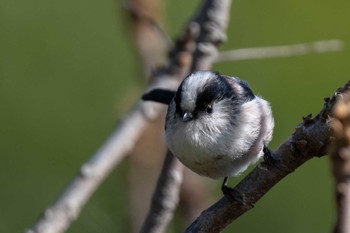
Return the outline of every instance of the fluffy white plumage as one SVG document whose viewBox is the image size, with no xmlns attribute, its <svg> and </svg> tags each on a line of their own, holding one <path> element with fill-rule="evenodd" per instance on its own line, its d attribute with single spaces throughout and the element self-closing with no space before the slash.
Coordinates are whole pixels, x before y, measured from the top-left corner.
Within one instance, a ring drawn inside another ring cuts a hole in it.
<svg viewBox="0 0 350 233">
<path fill-rule="evenodd" d="M 237 176 L 251 164 L 256 162 L 263 154 L 262 148 L 271 141 L 274 122 L 270 105 L 266 100 L 254 95 L 247 83 L 237 78 L 224 76 L 210 71 L 198 71 L 187 77 L 180 86 L 175 97 L 169 105 L 166 122 L 166 142 L 171 152 L 186 166 L 198 174 L 216 179 L 229 176 Z M 185 114 L 192 117 L 185 119 Z"/>
</svg>

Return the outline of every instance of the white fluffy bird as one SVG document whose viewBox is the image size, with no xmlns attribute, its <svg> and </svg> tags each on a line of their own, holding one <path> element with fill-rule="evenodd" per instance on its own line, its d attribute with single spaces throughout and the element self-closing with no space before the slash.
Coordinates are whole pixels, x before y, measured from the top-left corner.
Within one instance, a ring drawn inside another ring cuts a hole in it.
<svg viewBox="0 0 350 233">
<path fill-rule="evenodd" d="M 164 90 L 155 90 L 143 96 L 143 100 L 152 100 L 169 104 L 166 120 L 165 137 L 169 150 L 188 168 L 200 175 L 216 179 L 226 177 L 222 188 L 226 188 L 228 176 L 237 176 L 258 160 L 264 154 L 263 149 L 271 141 L 274 124 L 271 108 L 267 101 L 258 96 L 254 95 L 247 82 L 241 80 L 235 77 L 224 76 L 210 71 L 197 71 L 185 78 L 175 93 Z"/>
</svg>

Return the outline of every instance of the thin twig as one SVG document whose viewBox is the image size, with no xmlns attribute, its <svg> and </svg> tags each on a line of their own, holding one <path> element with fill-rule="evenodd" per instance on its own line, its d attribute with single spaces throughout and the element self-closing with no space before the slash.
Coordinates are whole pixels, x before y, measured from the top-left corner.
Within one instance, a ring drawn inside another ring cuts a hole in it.
<svg viewBox="0 0 350 233">
<path fill-rule="evenodd" d="M 274 166 L 270 164 L 261 163 L 238 184 L 232 191 L 232 196 L 236 197 L 235 200 L 224 197 L 203 212 L 189 227 L 186 231 L 186 233 L 194 232 L 199 233 L 220 232 L 228 225 L 247 211 L 254 207 L 255 203 L 275 185 L 282 179 L 300 166 L 308 160 L 316 156 L 324 156 L 327 152 L 327 148 L 331 142 L 331 132 L 329 123 L 332 116 L 332 109 L 339 95 L 350 89 L 350 81 L 330 99 L 326 99 L 324 107 L 316 117 L 312 119 L 310 115 L 303 118 L 303 122 L 296 127 L 296 131 L 278 148 L 275 154 L 279 162 Z"/>
<path fill-rule="evenodd" d="M 220 62 L 233 61 L 237 61 L 257 59 L 276 58 L 285 57 L 298 56 L 315 53 L 318 54 L 318 53 L 333 52 L 340 51 L 344 49 L 345 44 L 342 40 L 332 39 L 331 40 L 313 41 L 315 42 L 286 45 L 276 46 L 249 48 L 236 49 L 228 51 L 224 51 L 218 54 L 218 55 L 215 59 L 216 63 Z"/>
<path fill-rule="evenodd" d="M 332 120 L 331 125 L 335 138 L 335 142 L 331 149 L 331 157 L 333 168 L 333 173 L 335 180 L 336 197 L 337 211 L 337 220 L 334 229 L 334 233 L 346 233 L 350 232 L 350 92 L 345 93 L 340 99 L 339 97 L 335 107 L 334 112 L 335 118 Z"/>
</svg>

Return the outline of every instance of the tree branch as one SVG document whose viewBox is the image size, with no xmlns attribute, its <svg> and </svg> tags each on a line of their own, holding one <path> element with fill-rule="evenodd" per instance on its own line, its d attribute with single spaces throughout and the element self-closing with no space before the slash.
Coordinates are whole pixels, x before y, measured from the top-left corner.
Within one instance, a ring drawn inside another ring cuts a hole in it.
<svg viewBox="0 0 350 233">
<path fill-rule="evenodd" d="M 327 148 L 331 142 L 331 132 L 329 123 L 332 116 L 332 110 L 337 98 L 350 88 L 350 80 L 343 88 L 338 90 L 331 98 L 327 98 L 323 108 L 317 116 L 312 119 L 310 115 L 303 118 L 303 122 L 297 126 L 295 131 L 277 150 L 275 154 L 279 161 L 277 165 L 273 166 L 265 163 L 261 163 L 238 184 L 232 191 L 232 196 L 237 197 L 233 200 L 224 197 L 206 210 L 187 228 L 186 233 L 195 232 L 199 232 L 203 233 L 210 232 L 219 232 L 236 219 L 247 211 L 251 209 L 258 200 L 283 178 L 292 172 L 308 160 L 316 156 L 322 156 L 326 154 Z"/>
<path fill-rule="evenodd" d="M 210 69 L 214 58 L 217 52 L 217 46 L 224 41 L 226 28 L 229 20 L 229 15 L 231 0 L 206 0 L 201 7 L 199 12 L 195 18 L 187 26 L 187 35 L 185 34 L 182 39 L 178 40 L 177 45 L 184 45 L 182 42 L 191 37 L 195 42 L 181 47 L 187 48 L 190 53 L 181 55 L 186 58 L 186 64 L 191 66 L 190 72 L 198 70 L 205 70 Z M 174 199 L 174 195 L 167 196 L 162 194 L 165 192 L 170 193 L 164 189 L 170 188 L 168 182 L 162 182 L 163 179 L 172 182 L 171 178 L 167 179 L 166 177 L 171 176 L 171 172 L 163 167 L 153 198 L 151 207 L 143 227 L 142 228 L 141 233 L 151 232 L 153 233 L 164 232 L 170 220 L 169 216 L 172 216 L 174 210 L 176 205 L 166 206 L 166 203 L 177 203 L 178 199 Z M 166 163 L 175 164 L 179 163 L 176 158 L 167 156 Z M 180 183 L 175 183 L 179 186 L 172 187 L 172 192 L 179 195 Z M 161 211 L 164 215 L 163 217 L 159 217 Z M 183 79 L 188 72 L 185 72 L 183 78 Z M 180 169 L 181 165 L 177 167 Z"/>
<path fill-rule="evenodd" d="M 317 54 L 320 53 L 341 51 L 345 46 L 343 41 L 335 39 L 330 40 L 315 41 L 308 43 L 293 44 L 289 45 L 271 46 L 266 47 L 246 48 L 232 50 L 220 52 L 215 59 L 215 63 L 229 61 L 237 61 L 257 59 L 276 58 L 285 57 L 298 56 L 315 53 Z"/>
<path fill-rule="evenodd" d="M 333 172 L 335 180 L 336 195 L 337 207 L 337 221 L 334 230 L 335 233 L 343 233 L 350 232 L 350 162 L 350 96 L 350 92 L 347 92 L 338 100 L 336 105 L 334 111 L 335 118 L 331 121 L 331 126 L 333 130 L 335 138 L 335 142 L 331 149 L 331 157 L 333 168 Z"/>
<path fill-rule="evenodd" d="M 183 165 L 168 151 L 164 163 L 161 174 L 168 174 L 164 176 L 160 176 L 157 185 L 155 192 L 156 195 L 154 195 L 151 204 L 151 213 L 147 215 L 147 217 L 140 232 L 142 233 L 153 232 L 165 232 L 168 224 L 172 218 L 173 212 L 177 205 L 179 200 L 179 191 L 182 180 Z"/>
<path fill-rule="evenodd" d="M 196 45 L 196 48 L 193 55 L 193 60 L 191 70 L 193 72 L 197 70 L 206 70 L 210 69 L 216 56 L 218 52 L 218 46 L 222 44 L 227 38 L 226 33 L 226 29 L 228 25 L 230 16 L 231 2 L 230 0 L 216 0 L 210 1 L 210 0 L 203 3 L 202 9 L 199 13 L 193 23 L 199 28 L 199 34 Z"/>
</svg>

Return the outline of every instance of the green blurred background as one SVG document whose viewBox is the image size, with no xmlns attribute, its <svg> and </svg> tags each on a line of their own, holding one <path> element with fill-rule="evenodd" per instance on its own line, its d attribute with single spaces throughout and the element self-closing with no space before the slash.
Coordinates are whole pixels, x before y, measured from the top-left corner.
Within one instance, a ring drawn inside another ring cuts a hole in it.
<svg viewBox="0 0 350 233">
<path fill-rule="evenodd" d="M 81 165 L 98 149 L 120 119 L 139 97 L 146 83 L 141 79 L 142 70 L 138 61 L 136 51 L 130 38 L 129 24 L 119 1 L 107 0 L 96 1 L 88 0 L 53 1 L 49 0 L 0 0 L 0 208 L 0 232 L 21 232 L 35 221 L 46 207 L 51 204 L 76 173 Z M 276 122 L 275 134 L 270 148 L 275 148 L 291 134 L 303 115 L 317 113 L 322 106 L 323 98 L 329 95 L 349 79 L 350 67 L 350 52 L 347 45 L 350 41 L 350 2 L 343 0 L 336 1 L 326 0 L 246 1 L 236 0 L 233 4 L 228 36 L 229 40 L 220 49 L 226 49 L 301 43 L 336 38 L 344 41 L 346 46 L 341 52 L 308 55 L 296 57 L 221 63 L 215 65 L 214 69 L 224 74 L 235 75 L 249 81 L 253 89 L 271 102 Z M 328 157 L 310 161 L 280 183 L 272 190 L 250 211 L 229 227 L 225 232 L 330 232 L 335 218 L 333 189 Z M 129 212 L 127 199 L 127 162 L 124 162 L 107 180 L 95 194 L 68 232 L 128 232 L 130 228 L 128 221 Z M 177 35 L 200 1 L 172 1 L 164 1 L 165 11 L 165 28 L 173 38 Z"/>
</svg>

